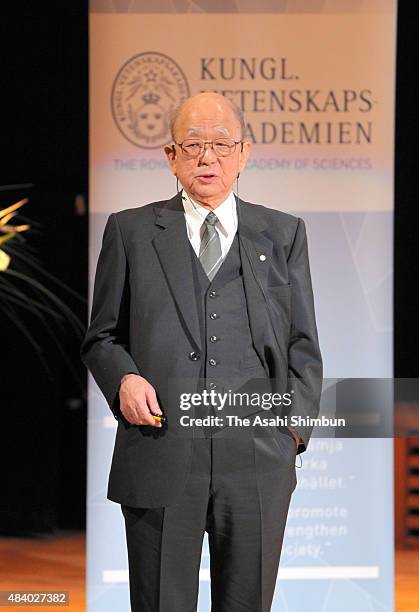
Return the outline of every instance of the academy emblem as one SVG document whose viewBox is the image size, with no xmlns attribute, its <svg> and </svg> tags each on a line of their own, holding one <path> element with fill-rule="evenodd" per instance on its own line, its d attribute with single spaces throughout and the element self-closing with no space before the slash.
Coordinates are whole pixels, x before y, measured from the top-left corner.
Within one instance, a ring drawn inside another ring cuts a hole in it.
<svg viewBox="0 0 419 612">
<path fill-rule="evenodd" d="M 150 149 L 158 148 L 170 140 L 170 135 L 168 121 L 168 112 L 177 106 L 190 95 L 188 83 L 182 70 L 172 59 L 162 53 L 154 52 L 145 52 L 130 58 L 120 69 L 114 81 L 112 89 L 112 112 L 116 125 L 125 138 L 138 147 Z"/>
</svg>

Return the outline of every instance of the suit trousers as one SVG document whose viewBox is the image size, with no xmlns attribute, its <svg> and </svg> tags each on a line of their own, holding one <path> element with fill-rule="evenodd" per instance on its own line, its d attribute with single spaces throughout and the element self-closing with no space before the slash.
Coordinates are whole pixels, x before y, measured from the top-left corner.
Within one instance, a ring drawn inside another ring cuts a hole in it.
<svg viewBox="0 0 419 612">
<path fill-rule="evenodd" d="M 245 435 L 229 435 L 225 430 L 192 439 L 191 468 L 185 488 L 170 506 L 155 508 L 139 508 L 122 505 L 121 509 L 125 520 L 129 573 L 131 612 L 193 612 L 197 610 L 200 565 L 204 532 L 208 533 L 211 587 L 211 612 L 270 612 L 277 576 L 286 520 L 291 496 L 296 484 L 295 466 L 296 446 L 294 439 L 272 427 L 266 433 L 266 427 L 255 426 Z"/>
</svg>

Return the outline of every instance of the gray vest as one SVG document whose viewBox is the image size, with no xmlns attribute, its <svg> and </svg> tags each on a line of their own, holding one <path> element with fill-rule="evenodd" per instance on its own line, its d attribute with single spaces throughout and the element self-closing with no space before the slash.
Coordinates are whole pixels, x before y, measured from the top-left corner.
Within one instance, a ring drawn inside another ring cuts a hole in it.
<svg viewBox="0 0 419 612">
<path fill-rule="evenodd" d="M 250 379 L 267 377 L 266 372 L 254 348 L 249 324 L 242 272 L 238 234 L 236 233 L 234 240 L 222 264 L 211 283 L 192 247 L 190 247 L 193 266 L 194 281 L 201 335 L 202 354 L 201 359 L 201 376 L 207 389 L 216 389 L 220 392 L 237 389 Z"/>
</svg>

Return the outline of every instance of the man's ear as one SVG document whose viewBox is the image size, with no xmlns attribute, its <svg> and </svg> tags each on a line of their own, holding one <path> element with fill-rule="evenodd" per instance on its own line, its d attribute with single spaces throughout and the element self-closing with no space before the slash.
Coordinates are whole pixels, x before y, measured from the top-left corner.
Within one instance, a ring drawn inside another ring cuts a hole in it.
<svg viewBox="0 0 419 612">
<path fill-rule="evenodd" d="M 168 160 L 168 162 L 173 174 L 176 175 L 176 150 L 174 145 L 167 144 L 163 146 L 165 154 Z"/>
<path fill-rule="evenodd" d="M 251 144 L 249 141 L 244 141 L 242 144 L 242 149 L 239 154 L 238 174 L 239 173 L 241 173 L 244 169 L 246 165 L 248 158 L 250 154 Z"/>
<path fill-rule="evenodd" d="M 170 159 L 174 159 L 176 155 L 176 150 L 175 145 L 165 144 L 163 148 L 165 153 L 169 160 Z"/>
</svg>

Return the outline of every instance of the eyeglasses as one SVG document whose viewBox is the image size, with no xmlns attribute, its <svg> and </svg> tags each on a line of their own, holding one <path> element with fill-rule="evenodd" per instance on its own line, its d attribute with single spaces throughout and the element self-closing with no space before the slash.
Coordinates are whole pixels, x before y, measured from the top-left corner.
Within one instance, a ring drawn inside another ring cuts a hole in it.
<svg viewBox="0 0 419 612">
<path fill-rule="evenodd" d="M 175 142 L 176 145 L 180 146 L 184 155 L 189 158 L 195 158 L 202 155 L 206 144 L 210 144 L 216 156 L 222 157 L 226 157 L 230 155 L 235 151 L 237 144 L 241 143 L 241 150 L 243 150 L 243 141 L 234 141 L 233 139 L 221 138 L 211 141 L 205 141 L 194 139 L 188 139 L 180 143 Z"/>
</svg>

